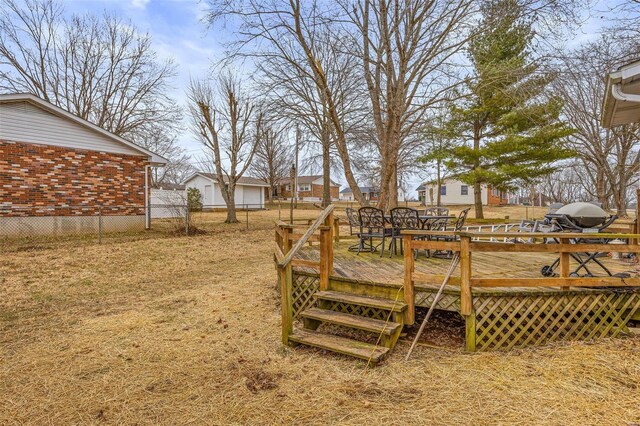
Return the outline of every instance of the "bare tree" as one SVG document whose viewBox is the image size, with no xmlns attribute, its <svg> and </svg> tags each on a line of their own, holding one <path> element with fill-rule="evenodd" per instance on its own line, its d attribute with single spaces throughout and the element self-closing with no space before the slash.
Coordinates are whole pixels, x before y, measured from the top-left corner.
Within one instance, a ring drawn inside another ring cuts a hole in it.
<svg viewBox="0 0 640 426">
<path fill-rule="evenodd" d="M 465 45 L 468 33 L 465 28 L 474 9 L 473 0 L 451 1 L 426 1 L 417 0 L 398 2 L 386 0 L 362 0 L 357 2 L 345 1 L 343 6 L 355 28 L 354 37 L 359 48 L 355 56 L 360 58 L 371 106 L 380 157 L 380 208 L 397 206 L 398 171 L 399 155 L 403 145 L 423 122 L 428 109 L 443 101 L 452 86 L 441 82 L 448 82 L 447 73 L 451 71 L 448 65 L 452 59 Z"/>
<path fill-rule="evenodd" d="M 166 94 L 170 80 L 175 76 L 175 67 L 171 61 L 160 61 L 152 47 L 151 36 L 139 32 L 131 23 L 105 13 L 102 17 L 89 14 L 64 19 L 62 2 L 54 0 L 0 0 L 0 92 L 26 92 L 34 94 L 122 137 L 132 138 L 140 128 L 149 123 L 169 124 L 173 122 L 178 108 Z"/>
<path fill-rule="evenodd" d="M 269 185 L 269 202 L 273 201 L 273 194 L 275 189 L 280 182 L 288 176 L 292 162 L 292 148 L 286 138 L 286 130 L 276 127 L 272 124 L 265 126 L 262 136 L 258 142 L 255 153 L 255 157 L 249 169 L 255 177 L 261 179 Z"/>
<path fill-rule="evenodd" d="M 235 197 L 235 191 L 237 183 L 251 165 L 255 153 L 263 136 L 263 113 L 256 110 L 255 106 L 241 87 L 241 82 L 229 73 L 223 73 L 218 79 L 215 87 L 202 80 L 191 80 L 188 95 L 194 133 L 197 135 L 211 154 L 215 175 L 227 208 L 226 223 L 237 223 Z"/>
<path fill-rule="evenodd" d="M 331 85 L 331 78 L 327 71 L 335 61 L 333 55 L 323 56 L 327 49 L 321 50 L 322 42 L 338 40 L 336 36 L 325 37 L 326 32 L 332 30 L 332 20 L 324 14 L 331 12 L 327 9 L 322 9 L 323 3 L 315 0 L 303 2 L 299 0 L 279 0 L 270 2 L 250 1 L 208 0 L 209 10 L 208 18 L 211 25 L 220 19 L 231 16 L 240 20 L 239 40 L 229 46 L 229 57 L 243 56 L 258 59 L 273 58 L 313 81 L 318 97 L 325 106 L 333 134 L 335 148 L 341 160 L 345 177 L 357 201 L 363 205 L 365 201 L 358 187 L 352 165 L 347 133 L 345 129 L 340 98 Z"/>
<path fill-rule="evenodd" d="M 575 132 L 569 140 L 584 165 L 578 173 L 586 179 L 587 193 L 591 192 L 606 208 L 615 207 L 619 214 L 626 214 L 627 189 L 637 182 L 637 176 L 640 169 L 640 124 L 620 126 L 613 129 L 604 129 L 600 126 L 601 108 L 606 88 L 605 76 L 619 63 L 619 58 L 634 56 L 626 50 L 624 54 L 611 41 L 610 36 L 605 36 L 599 40 L 578 49 L 569 57 L 564 60 L 563 72 L 556 86 L 556 90 L 561 93 L 565 104 L 564 113 Z M 640 55 L 640 51 L 636 51 L 636 57 Z"/>
</svg>

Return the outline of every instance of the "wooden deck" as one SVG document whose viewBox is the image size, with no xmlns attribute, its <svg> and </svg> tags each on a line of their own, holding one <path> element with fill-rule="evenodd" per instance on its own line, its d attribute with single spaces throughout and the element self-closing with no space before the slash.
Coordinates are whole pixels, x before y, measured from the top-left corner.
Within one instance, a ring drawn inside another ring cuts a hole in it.
<svg viewBox="0 0 640 426">
<path fill-rule="evenodd" d="M 334 276 L 365 282 L 401 286 L 403 282 L 404 270 L 403 256 L 399 253 L 390 258 L 386 251 L 382 258 L 378 252 L 373 253 L 365 252 L 358 254 L 347 250 L 354 241 L 343 241 L 334 245 Z M 473 266 L 473 276 L 487 278 L 541 278 L 541 268 L 552 263 L 559 255 L 552 253 L 474 253 Z M 422 251 L 415 263 L 415 272 L 425 274 L 444 275 L 452 260 L 433 257 L 427 258 Z M 498 288 L 473 288 L 473 294 L 520 293 L 533 294 L 556 293 L 562 290 L 558 287 L 502 287 Z M 635 266 L 625 261 L 607 257 L 598 259 L 614 273 L 626 272 L 633 277 L 639 276 Z M 302 247 L 297 257 L 304 260 L 319 261 L 320 257 L 319 245 Z M 437 289 L 442 282 L 416 282 L 416 291 Z M 590 270 L 597 276 L 606 276 L 603 270 L 594 263 L 589 263 Z M 589 293 L 595 290 L 583 288 L 572 288 L 572 291 Z M 312 268 L 296 267 L 298 271 L 315 272 Z M 446 289 L 461 291 L 458 285 L 448 285 Z M 572 258 L 570 265 L 573 270 L 577 265 Z M 459 275 L 459 266 L 453 275 Z"/>
</svg>

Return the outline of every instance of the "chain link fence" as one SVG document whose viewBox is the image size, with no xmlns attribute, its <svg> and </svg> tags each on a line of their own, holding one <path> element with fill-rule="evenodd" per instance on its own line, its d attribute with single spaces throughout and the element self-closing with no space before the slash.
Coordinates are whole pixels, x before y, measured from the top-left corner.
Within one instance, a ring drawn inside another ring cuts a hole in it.
<svg viewBox="0 0 640 426">
<path fill-rule="evenodd" d="M 0 205 L 0 247 L 2 251 L 25 250 L 43 248 L 56 244 L 101 243 L 108 241 L 124 241 L 145 238 L 158 238 L 204 234 L 217 231 L 227 218 L 225 205 L 207 205 L 196 208 L 188 208 L 187 204 L 169 204 L 164 203 L 147 206 L 138 205 L 58 206 L 16 206 Z M 253 204 L 237 204 L 236 209 L 236 217 L 238 221 L 234 228 L 246 230 L 261 228 L 267 221 L 258 216 L 265 210 L 263 205 Z"/>
</svg>

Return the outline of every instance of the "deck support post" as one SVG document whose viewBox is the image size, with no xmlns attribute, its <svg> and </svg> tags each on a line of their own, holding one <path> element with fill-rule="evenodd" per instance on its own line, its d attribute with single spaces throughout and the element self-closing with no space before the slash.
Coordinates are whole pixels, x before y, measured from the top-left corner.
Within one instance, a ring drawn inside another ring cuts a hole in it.
<svg viewBox="0 0 640 426">
<path fill-rule="evenodd" d="M 281 304 L 282 326 L 282 341 L 284 345 L 289 345 L 289 337 L 293 332 L 293 321 L 292 298 L 293 272 L 291 262 L 287 266 L 279 268 L 281 291 Z"/>
<path fill-rule="evenodd" d="M 559 269 L 560 277 L 564 278 L 569 277 L 570 271 L 570 252 L 560 252 Z M 565 238 L 561 238 L 560 241 L 562 245 L 566 244 L 570 244 L 570 240 Z M 565 291 L 571 288 L 568 286 L 564 286 L 560 288 Z"/>
<path fill-rule="evenodd" d="M 465 316 L 465 324 L 466 328 L 465 335 L 465 339 L 466 351 L 471 352 L 476 352 L 476 318 L 475 311 L 472 311 L 469 315 Z"/>
<path fill-rule="evenodd" d="M 471 289 L 471 279 L 472 263 L 470 247 L 471 237 L 466 235 L 460 235 L 460 289 L 461 293 L 460 312 L 464 317 L 471 315 L 473 309 L 473 305 Z"/>
<path fill-rule="evenodd" d="M 405 325 L 413 325 L 415 321 L 415 299 L 413 275 L 415 265 L 412 245 L 413 239 L 413 235 L 405 234 L 403 238 L 404 264 L 404 283 L 403 287 L 404 293 L 404 301 L 407 305 L 407 308 L 404 313 L 404 321 Z"/>
<path fill-rule="evenodd" d="M 332 212 L 330 212 L 325 221 L 325 226 L 320 227 L 320 276 L 319 291 L 325 291 L 329 289 L 329 279 L 333 272 L 333 265 L 334 249 L 333 245 L 334 241 L 334 216 Z"/>
</svg>

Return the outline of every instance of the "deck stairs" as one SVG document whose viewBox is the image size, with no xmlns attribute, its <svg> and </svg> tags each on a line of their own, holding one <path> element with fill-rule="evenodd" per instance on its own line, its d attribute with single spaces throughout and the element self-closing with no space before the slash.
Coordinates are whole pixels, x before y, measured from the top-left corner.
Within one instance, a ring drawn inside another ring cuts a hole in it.
<svg viewBox="0 0 640 426">
<path fill-rule="evenodd" d="M 301 313 L 303 320 L 303 328 L 296 329 L 289 339 L 294 343 L 306 345 L 362 359 L 374 364 L 380 362 L 394 347 L 404 326 L 403 315 L 408 306 L 401 300 L 394 300 L 372 297 L 337 291 L 320 291 L 315 294 L 316 304 Z M 362 331 L 373 337 L 365 341 L 351 337 L 362 333 Z M 330 332 L 317 330 L 324 330 L 323 324 L 331 324 Z M 352 336 L 347 337 L 338 334 L 341 330 Z M 339 331 L 334 335 L 333 330 Z"/>
</svg>

